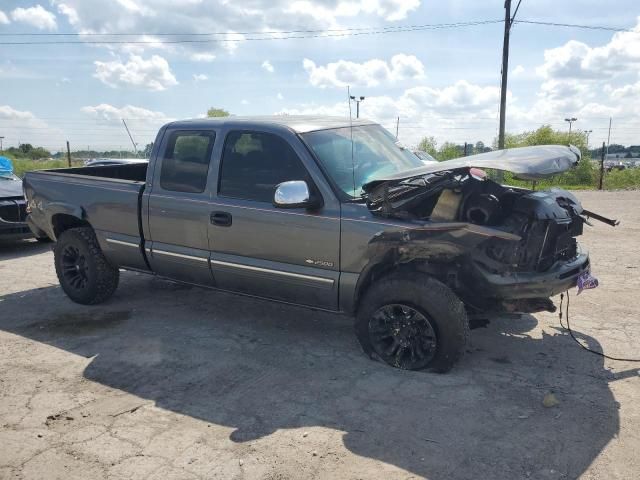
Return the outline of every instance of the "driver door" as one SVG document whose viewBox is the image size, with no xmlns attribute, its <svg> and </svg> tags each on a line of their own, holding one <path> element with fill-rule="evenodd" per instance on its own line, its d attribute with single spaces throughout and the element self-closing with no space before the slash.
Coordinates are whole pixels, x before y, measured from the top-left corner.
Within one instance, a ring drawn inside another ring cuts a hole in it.
<svg viewBox="0 0 640 480">
<path fill-rule="evenodd" d="M 211 204 L 211 223 L 209 227 L 211 266 L 217 286 L 224 289 L 295 303 L 337 310 L 339 271 L 339 245 L 340 227 L 339 204 L 328 198 L 323 207 L 313 211 L 302 208 L 283 209 L 274 207 L 273 201 L 276 185 L 282 182 L 294 180 L 305 180 L 311 188 L 316 188 L 315 182 L 291 143 L 275 133 L 257 131 L 231 130 L 226 135 L 219 171 L 218 190 Z M 298 152 L 304 153 L 303 145 L 298 145 Z"/>
</svg>

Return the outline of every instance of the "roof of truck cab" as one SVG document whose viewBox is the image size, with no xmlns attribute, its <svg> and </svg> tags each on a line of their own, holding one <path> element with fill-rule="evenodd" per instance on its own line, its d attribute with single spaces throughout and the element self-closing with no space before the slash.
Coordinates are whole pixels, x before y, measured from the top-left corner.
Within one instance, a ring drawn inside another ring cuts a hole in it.
<svg viewBox="0 0 640 480">
<path fill-rule="evenodd" d="M 279 126 L 286 127 L 298 133 L 303 133 L 320 130 L 348 127 L 351 125 L 356 126 L 376 124 L 375 122 L 364 119 L 350 119 L 346 117 L 314 116 L 308 115 L 272 115 L 270 116 L 235 116 L 208 118 L 201 118 L 171 122 L 168 126 L 172 128 L 205 128 L 213 126 L 228 126 L 248 129 L 263 126 Z"/>
</svg>

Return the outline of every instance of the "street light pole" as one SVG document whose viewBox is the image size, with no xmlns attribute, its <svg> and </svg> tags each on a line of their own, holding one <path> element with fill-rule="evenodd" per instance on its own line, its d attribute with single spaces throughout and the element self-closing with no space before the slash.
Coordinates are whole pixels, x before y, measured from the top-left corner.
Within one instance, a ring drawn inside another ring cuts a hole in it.
<svg viewBox="0 0 640 480">
<path fill-rule="evenodd" d="M 578 118 L 572 117 L 570 118 L 565 118 L 564 120 L 569 123 L 569 141 L 571 136 L 572 123 L 578 120 L 576 119 Z"/>
<path fill-rule="evenodd" d="M 586 135 L 586 145 L 588 149 L 589 143 L 589 137 L 593 130 L 585 130 L 584 132 Z"/>
<path fill-rule="evenodd" d="M 364 95 L 357 98 L 355 97 L 357 96 L 350 96 L 350 99 L 356 102 L 356 118 L 359 118 L 359 106 L 360 102 L 364 101 L 365 99 Z"/>
</svg>

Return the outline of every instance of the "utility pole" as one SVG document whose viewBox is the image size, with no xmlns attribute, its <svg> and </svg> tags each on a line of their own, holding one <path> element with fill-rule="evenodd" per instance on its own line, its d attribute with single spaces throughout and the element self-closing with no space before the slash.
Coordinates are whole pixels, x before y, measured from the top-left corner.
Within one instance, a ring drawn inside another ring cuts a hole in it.
<svg viewBox="0 0 640 480">
<path fill-rule="evenodd" d="M 397 118 L 396 129 L 396 140 L 398 139 L 399 129 L 399 117 L 400 119 L 399 115 Z"/>
<path fill-rule="evenodd" d="M 136 155 L 137 157 L 137 146 L 132 136 L 124 119 L 123 117 L 122 121 L 124 125 L 132 144 Z"/>
<path fill-rule="evenodd" d="M 68 139 L 66 142 L 67 152 L 68 167 L 71 167 L 71 160 L 70 147 Z"/>
<path fill-rule="evenodd" d="M 603 184 L 604 170 L 605 150 L 605 142 L 603 141 L 602 145 L 602 149 L 600 167 L 599 188 L 599 190 L 603 190 Z"/>
<path fill-rule="evenodd" d="M 3 150 L 3 139 L 5 138 L 4 136 L 0 136 L 0 152 L 4 151 Z"/>
<path fill-rule="evenodd" d="M 519 2 L 513 17 L 511 17 L 511 0 L 505 0 L 504 6 L 505 10 L 504 30 L 503 49 L 502 57 L 501 86 L 500 111 L 498 149 L 504 149 L 505 137 L 506 105 L 507 88 L 508 66 L 510 31 L 513 20 L 514 19 L 520 4 Z"/>
<path fill-rule="evenodd" d="M 609 153 L 608 148 L 609 150 L 611 132 L 612 122 L 612 117 L 610 117 L 609 127 L 608 131 L 607 148 L 607 154 Z"/>
</svg>

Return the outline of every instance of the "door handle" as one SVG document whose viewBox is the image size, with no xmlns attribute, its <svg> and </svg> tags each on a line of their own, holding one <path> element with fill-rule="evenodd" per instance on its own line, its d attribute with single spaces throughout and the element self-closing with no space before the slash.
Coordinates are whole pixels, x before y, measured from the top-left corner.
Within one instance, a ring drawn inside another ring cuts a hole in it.
<svg viewBox="0 0 640 480">
<path fill-rule="evenodd" d="M 232 225 L 232 216 L 229 212 L 215 211 L 211 213 L 210 218 L 211 223 L 218 226 L 223 226 L 228 227 Z"/>
</svg>

